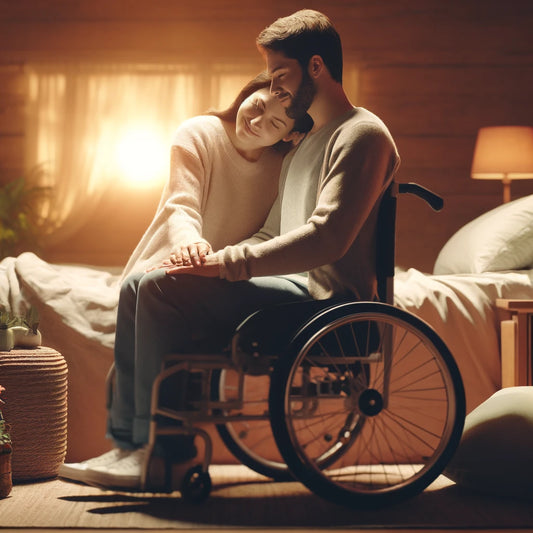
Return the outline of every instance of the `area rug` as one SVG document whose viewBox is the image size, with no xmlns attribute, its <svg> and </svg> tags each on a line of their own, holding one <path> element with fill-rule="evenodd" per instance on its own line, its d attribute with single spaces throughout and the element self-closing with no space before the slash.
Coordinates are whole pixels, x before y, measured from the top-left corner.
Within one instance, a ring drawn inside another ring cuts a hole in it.
<svg viewBox="0 0 533 533">
<path fill-rule="evenodd" d="M 457 528 L 533 528 L 533 506 L 530 502 L 494 497 L 463 490 L 442 475 L 421 494 L 405 502 L 378 511 L 349 509 L 324 501 L 297 482 L 275 483 L 240 465 L 222 466 L 213 464 L 211 471 L 213 490 L 209 499 L 201 504 L 192 504 L 181 499 L 179 494 L 141 494 L 112 492 L 56 479 L 37 483 L 15 485 L 9 497 L 0 501 L 0 526 L 4 528 L 91 528 L 114 529 L 185 529 L 300 528 L 350 529 L 359 528 L 403 528 L 407 529 L 438 528 L 448 529 Z"/>
</svg>

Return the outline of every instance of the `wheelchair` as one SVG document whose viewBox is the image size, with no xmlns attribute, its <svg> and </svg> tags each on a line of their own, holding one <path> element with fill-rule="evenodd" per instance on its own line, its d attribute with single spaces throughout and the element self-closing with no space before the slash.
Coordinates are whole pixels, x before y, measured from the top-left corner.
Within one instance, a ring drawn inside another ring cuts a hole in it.
<svg viewBox="0 0 533 533">
<path fill-rule="evenodd" d="M 399 502 L 422 491 L 441 474 L 456 449 L 462 433 L 465 415 L 465 394 L 459 370 L 450 351 L 431 326 L 416 316 L 393 305 L 396 203 L 399 194 L 410 193 L 422 198 L 436 211 L 442 209 L 443 199 L 417 184 L 393 182 L 382 197 L 378 218 L 378 291 L 380 302 L 322 300 L 278 306 L 257 311 L 242 322 L 235 332 L 227 352 L 216 354 L 168 355 L 153 387 L 149 455 L 161 436 L 180 435 L 199 437 L 204 442 L 202 462 L 188 471 L 179 489 L 184 499 L 199 502 L 209 497 L 212 486 L 209 469 L 212 457 L 211 436 L 198 425 L 214 424 L 224 444 L 240 462 L 259 473 L 278 481 L 297 480 L 326 500 L 352 508 L 378 507 Z M 160 403 L 162 386 L 178 374 L 186 377 L 187 399 L 176 408 Z M 142 478 L 143 489 L 150 490 L 146 468 Z M 170 473 L 167 477 L 167 492 L 173 491 Z"/>
</svg>

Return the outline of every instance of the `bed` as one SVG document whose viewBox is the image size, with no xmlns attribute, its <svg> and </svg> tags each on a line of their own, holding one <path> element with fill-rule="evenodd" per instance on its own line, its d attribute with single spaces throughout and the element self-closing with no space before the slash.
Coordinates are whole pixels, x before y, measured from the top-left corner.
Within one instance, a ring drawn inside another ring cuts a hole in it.
<svg viewBox="0 0 533 533">
<path fill-rule="evenodd" d="M 430 323 L 453 353 L 462 375 L 466 391 L 467 411 L 471 411 L 499 389 L 501 384 L 500 353 L 500 329 L 501 311 L 496 306 L 496 298 L 533 298 L 533 195 L 501 206 L 481 216 L 463 227 L 448 241 L 439 254 L 432 275 L 413 269 L 397 269 L 395 280 L 395 304 Z M 59 351 L 67 360 L 69 375 L 67 461 L 79 461 L 106 451 L 110 445 L 105 438 L 105 379 L 112 362 L 116 310 L 121 272 L 116 269 L 105 269 L 76 265 L 59 265 L 47 263 L 32 253 L 27 252 L 15 257 L 9 257 L 0 262 L 0 305 L 19 311 L 31 304 L 39 310 L 43 344 Z M 221 444 L 215 439 L 215 462 L 235 462 Z"/>
</svg>

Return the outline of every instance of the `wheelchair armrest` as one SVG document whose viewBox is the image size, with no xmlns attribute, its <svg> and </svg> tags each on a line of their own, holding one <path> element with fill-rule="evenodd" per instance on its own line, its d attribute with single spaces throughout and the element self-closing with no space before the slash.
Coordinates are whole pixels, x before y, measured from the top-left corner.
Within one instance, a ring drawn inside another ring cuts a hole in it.
<svg viewBox="0 0 533 533">
<path fill-rule="evenodd" d="M 443 198 L 439 196 L 435 193 L 424 187 L 416 183 L 398 183 L 398 192 L 401 194 L 405 193 L 409 194 L 413 194 L 423 199 L 429 204 L 432 209 L 436 211 L 440 211 L 443 207 L 444 203 Z"/>
</svg>

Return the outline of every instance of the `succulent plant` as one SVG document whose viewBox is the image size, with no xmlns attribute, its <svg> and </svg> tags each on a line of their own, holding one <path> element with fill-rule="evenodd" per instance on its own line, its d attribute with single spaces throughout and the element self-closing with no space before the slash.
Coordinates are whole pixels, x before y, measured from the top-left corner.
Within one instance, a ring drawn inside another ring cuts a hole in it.
<svg viewBox="0 0 533 533">
<path fill-rule="evenodd" d="M 17 324 L 17 317 L 15 316 L 9 311 L 4 308 L 0 308 L 0 329 L 7 329 Z"/>
</svg>

